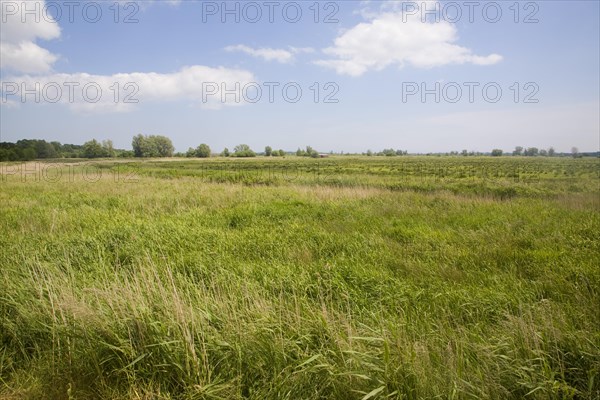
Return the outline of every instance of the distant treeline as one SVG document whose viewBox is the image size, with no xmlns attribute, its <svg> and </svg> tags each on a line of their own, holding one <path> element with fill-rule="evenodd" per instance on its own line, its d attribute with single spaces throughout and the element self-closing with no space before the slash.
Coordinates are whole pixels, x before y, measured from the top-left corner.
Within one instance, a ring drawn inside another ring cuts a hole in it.
<svg viewBox="0 0 600 400">
<path fill-rule="evenodd" d="M 600 157 L 600 152 L 581 152 L 575 147 L 572 148 L 570 153 L 557 153 L 553 147 L 546 149 L 540 149 L 533 147 L 525 148 L 521 146 L 516 146 L 512 153 L 507 153 L 500 149 L 494 149 L 490 152 L 467 151 L 469 150 L 445 152 L 420 154 L 420 155 L 433 156 L 463 156 L 467 157 L 476 156 L 491 156 L 495 157 L 512 155 L 513 156 L 536 157 L 563 157 L 568 156 L 577 158 L 582 157 Z M 361 155 L 369 156 L 391 156 L 408 155 L 407 151 L 396 150 L 392 149 L 386 149 L 382 151 L 375 153 L 369 150 Z"/>
<path fill-rule="evenodd" d="M 112 141 L 108 140 L 101 143 L 95 140 L 87 142 L 83 145 L 67 144 L 62 144 L 56 141 L 48 142 L 44 140 L 28 139 L 20 140 L 15 143 L 5 142 L 0 143 L 0 161 L 27 161 L 37 159 L 72 158 L 122 157 L 133 157 L 133 151 L 114 149 Z"/>
<path fill-rule="evenodd" d="M 27 161 L 37 159 L 75 158 L 107 158 L 120 157 L 124 158 L 141 157 L 145 158 L 168 157 L 192 157 L 207 158 L 212 156 L 231 157 L 255 157 L 259 155 L 270 157 L 285 156 L 294 154 L 299 157 L 322 157 L 327 155 L 314 150 L 311 146 L 307 146 L 305 150 L 298 148 L 297 152 L 287 152 L 283 150 L 273 150 L 270 146 L 266 146 L 264 152 L 258 154 L 246 144 L 237 145 L 232 153 L 226 148 L 218 154 L 212 152 L 211 148 L 206 144 L 201 144 L 196 148 L 191 148 L 185 153 L 175 153 L 173 143 L 167 136 L 155 135 L 146 136 L 141 134 L 133 137 L 132 144 L 132 150 L 115 149 L 111 140 L 106 140 L 101 142 L 94 139 L 87 142 L 82 145 L 68 144 L 62 144 L 56 141 L 48 142 L 44 140 L 30 139 L 19 140 L 15 143 L 5 142 L 0 142 L 0 161 Z M 539 156 L 554 157 L 568 156 L 575 157 L 600 157 L 600 152 L 584 152 L 580 153 L 576 147 L 572 148 L 570 153 L 557 153 L 551 146 L 548 150 L 531 147 L 526 149 L 518 145 L 512 153 L 506 153 L 499 149 L 495 149 L 487 153 L 466 150 L 443 153 L 429 153 L 420 155 L 435 156 L 503 156 L 507 155 L 535 157 Z M 391 157 L 409 155 L 407 150 L 385 149 L 376 153 L 369 150 L 361 155 Z M 353 153 L 338 153 L 330 152 L 329 155 L 341 155 L 352 156 L 361 154 Z"/>
</svg>

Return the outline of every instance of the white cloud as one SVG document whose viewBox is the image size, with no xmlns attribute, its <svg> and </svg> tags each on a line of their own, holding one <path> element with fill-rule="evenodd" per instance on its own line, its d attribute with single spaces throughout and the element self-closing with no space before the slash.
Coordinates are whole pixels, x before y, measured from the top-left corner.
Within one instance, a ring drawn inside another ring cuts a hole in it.
<svg viewBox="0 0 600 400">
<path fill-rule="evenodd" d="M 245 53 L 254 57 L 262 58 L 267 61 L 276 61 L 280 63 L 288 63 L 293 60 L 293 56 L 292 52 L 283 49 L 261 48 L 255 49 L 241 44 L 233 46 L 228 46 L 224 49 L 229 52 L 235 52 L 237 51 Z"/>
<path fill-rule="evenodd" d="M 11 43 L 0 42 L 0 51 L 1 67 L 26 73 L 30 73 L 47 72 L 58 57 L 47 50 L 30 41 L 23 41 L 16 45 Z"/>
<path fill-rule="evenodd" d="M 176 72 L 168 74 L 152 73 L 125 73 L 110 75 L 92 75 L 85 73 L 65 74 L 52 72 L 52 66 L 59 57 L 37 44 L 36 40 L 52 40 L 60 37 L 61 31 L 58 23 L 52 19 L 46 11 L 45 0 L 21 2 L 0 0 L 2 13 L 0 45 L 0 68 L 13 74 L 0 81 L 1 106 L 6 107 L 17 107 L 22 104 L 39 103 L 46 104 L 53 103 L 64 104 L 76 111 L 93 112 L 125 112 L 134 109 L 138 103 L 158 101 L 187 101 L 205 108 L 213 109 L 246 103 L 241 89 L 247 84 L 255 81 L 252 72 L 221 67 L 215 68 L 197 65 L 183 68 Z M 178 5 L 180 0 L 170 0 L 169 4 Z M 238 96 L 232 95 L 230 91 L 236 89 Z M 228 90 L 226 96 L 222 89 Z"/>
<path fill-rule="evenodd" d="M 268 48 L 253 48 L 240 44 L 238 45 L 225 47 L 225 50 L 229 52 L 242 52 L 249 55 L 269 61 L 276 61 L 280 63 L 289 63 L 294 61 L 294 55 L 304 53 L 313 53 L 315 49 L 308 47 L 300 48 L 289 46 L 289 50 Z"/>
<path fill-rule="evenodd" d="M 17 2 L 0 0 L 1 17 L 0 34 L 0 68 L 25 73 L 46 73 L 51 70 L 53 64 L 59 57 L 35 43 L 37 39 L 50 40 L 60 37 L 61 30 L 57 22 L 44 12 L 45 0 L 37 1 Z M 35 10 L 33 15 L 24 13 L 25 6 L 29 10 Z"/>
<path fill-rule="evenodd" d="M 289 46 L 290 51 L 294 54 L 299 54 L 304 53 L 311 54 L 315 52 L 314 48 L 308 47 L 304 47 L 300 48 L 291 46 Z"/>
<path fill-rule="evenodd" d="M 381 70 L 389 66 L 395 65 L 402 67 L 408 64 L 418 68 L 429 68 L 452 64 L 463 64 L 490 65 L 501 61 L 502 57 L 496 54 L 484 56 L 474 55 L 470 49 L 454 44 L 458 39 L 456 26 L 446 21 L 434 22 L 422 22 L 419 13 L 407 14 L 394 10 L 369 14 L 370 21 L 361 23 L 339 35 L 334 42 L 334 46 L 324 49 L 323 52 L 332 58 L 315 61 L 315 64 L 325 67 L 335 69 L 337 73 L 353 76 L 359 76 L 370 70 Z"/>
<path fill-rule="evenodd" d="M 140 103 L 184 100 L 208 109 L 216 109 L 226 106 L 233 106 L 245 104 L 243 89 L 244 85 L 256 82 L 253 74 L 248 71 L 221 67 L 217 68 L 197 65 L 184 68 L 177 72 L 168 74 L 152 73 L 125 73 L 110 75 L 92 75 L 84 73 L 70 74 L 52 74 L 41 76 L 26 75 L 7 78 L 0 82 L 2 89 L 2 104 L 14 106 L 16 102 L 49 104 L 53 103 L 64 104 L 76 111 L 93 112 L 125 112 L 133 110 Z M 224 94 L 223 89 L 229 92 L 237 87 L 238 96 Z M 29 93 L 33 90 L 36 95 L 22 93 L 23 87 Z"/>
</svg>

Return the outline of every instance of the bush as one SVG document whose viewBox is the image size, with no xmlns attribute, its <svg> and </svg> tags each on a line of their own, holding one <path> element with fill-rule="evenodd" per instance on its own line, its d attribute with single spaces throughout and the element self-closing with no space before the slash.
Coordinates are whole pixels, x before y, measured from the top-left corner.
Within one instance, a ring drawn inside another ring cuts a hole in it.
<svg viewBox="0 0 600 400">
<path fill-rule="evenodd" d="M 236 157 L 256 157 L 256 153 L 246 144 L 240 144 L 234 148 L 234 152 L 233 156 Z"/>
</svg>

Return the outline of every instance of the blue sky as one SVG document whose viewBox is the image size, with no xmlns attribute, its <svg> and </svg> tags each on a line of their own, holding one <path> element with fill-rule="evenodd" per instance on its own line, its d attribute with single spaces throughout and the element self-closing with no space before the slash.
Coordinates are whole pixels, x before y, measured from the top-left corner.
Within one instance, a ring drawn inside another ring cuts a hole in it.
<svg viewBox="0 0 600 400">
<path fill-rule="evenodd" d="M 227 2 L 226 8 L 240 12 L 223 15 L 225 3 L 208 1 L 80 2 L 76 8 L 64 2 L 28 2 L 29 15 L 20 2 L 2 0 L 2 25 L 0 38 L 2 91 L 0 141 L 36 138 L 79 144 L 91 139 L 112 139 L 118 148 L 131 148 L 131 137 L 139 133 L 168 135 L 179 152 L 206 142 L 216 151 L 244 142 L 259 151 L 267 145 L 288 150 L 310 145 L 321 151 L 359 152 L 392 147 L 415 152 L 435 152 L 467 149 L 487 152 L 496 147 L 509 151 L 518 145 L 570 151 L 573 145 L 584 151 L 599 151 L 600 2 L 589 1 L 491 2 L 423 2 L 373 1 Z M 94 85 L 88 99 L 83 96 L 81 87 Z M 91 103 L 96 86 L 102 89 L 102 97 Z M 223 84 L 232 92 L 223 98 L 220 91 Z M 74 85 L 72 100 L 65 82 Z M 138 103 L 124 103 L 127 94 Z M 21 93 L 23 87 L 40 95 Z M 134 23 L 123 23 L 131 13 Z M 269 88 L 273 88 L 273 100 L 269 101 Z M 292 22 L 299 8 L 303 14 Z M 423 99 L 422 88 L 431 91 Z M 95 22 L 97 8 L 103 12 Z M 298 87 L 303 94 L 295 99 Z"/>
</svg>

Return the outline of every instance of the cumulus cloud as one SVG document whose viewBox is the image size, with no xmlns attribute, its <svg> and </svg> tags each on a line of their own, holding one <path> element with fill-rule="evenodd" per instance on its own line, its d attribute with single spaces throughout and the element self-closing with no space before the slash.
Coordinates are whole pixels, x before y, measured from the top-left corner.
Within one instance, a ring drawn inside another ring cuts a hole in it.
<svg viewBox="0 0 600 400">
<path fill-rule="evenodd" d="M 1 0 L 2 20 L 0 42 L 0 66 L 5 77 L 0 83 L 1 106 L 6 107 L 18 107 L 23 104 L 39 103 L 44 104 L 54 103 L 66 105 L 75 111 L 94 112 L 124 112 L 132 110 L 139 104 L 144 102 L 187 101 L 205 108 L 216 109 L 227 106 L 244 104 L 243 87 L 249 83 L 255 84 L 253 73 L 243 70 L 220 67 L 216 68 L 199 65 L 190 66 L 173 73 L 138 72 L 107 75 L 93 75 L 85 73 L 66 74 L 53 72 L 52 67 L 59 57 L 39 45 L 36 41 L 57 39 L 61 34 L 60 25 L 49 16 L 45 0 L 21 2 Z M 177 5 L 180 0 L 171 0 L 168 4 Z M 24 14 L 24 7 L 29 12 Z"/>
<path fill-rule="evenodd" d="M 184 68 L 176 72 L 167 74 L 138 72 L 109 75 L 93 75 L 84 73 L 70 74 L 52 74 L 41 76 L 25 75 L 5 78 L 1 83 L 3 105 L 14 106 L 16 102 L 27 103 L 55 103 L 67 105 L 75 111 L 92 112 L 125 112 L 133 110 L 139 103 L 185 100 L 204 108 L 213 109 L 244 104 L 243 87 L 248 84 L 255 84 L 255 79 L 252 73 L 244 70 L 210 67 L 197 65 Z M 237 96 L 231 94 L 232 90 L 237 90 Z"/>
<path fill-rule="evenodd" d="M 56 61 L 58 57 L 47 50 L 30 41 L 24 41 L 16 44 L 0 42 L 0 58 L 1 62 L 0 67 L 21 72 L 30 73 L 45 72 L 50 70 L 52 64 Z"/>
<path fill-rule="evenodd" d="M 43 0 L 37 1 L 17 2 L 0 0 L 1 19 L 0 32 L 0 68 L 23 73 L 47 73 L 59 57 L 36 43 L 37 39 L 50 40 L 60 37 L 61 31 L 57 22 L 43 12 L 45 4 Z M 22 11 L 25 7 L 29 10 L 35 10 L 33 14 L 26 14 Z"/>
<path fill-rule="evenodd" d="M 420 13 L 404 14 L 395 8 L 384 5 L 381 11 L 374 13 L 364 13 L 370 21 L 361 23 L 339 35 L 334 41 L 334 45 L 322 51 L 331 58 L 314 61 L 318 65 L 333 69 L 338 73 L 353 76 L 359 76 L 370 70 L 380 70 L 393 65 L 400 67 L 409 65 L 419 68 L 429 68 L 452 64 L 492 65 L 502 60 L 501 55 L 495 54 L 484 56 L 473 54 L 472 50 L 457 44 L 458 36 L 456 26 L 446 21 L 433 22 L 427 21 L 423 22 Z"/>
<path fill-rule="evenodd" d="M 276 61 L 280 63 L 289 63 L 293 61 L 295 54 L 306 53 L 311 53 L 315 50 L 309 47 L 305 48 L 299 48 L 290 46 L 288 50 L 284 49 L 262 48 L 253 48 L 245 45 L 239 44 L 240 45 L 228 46 L 224 49 L 229 52 L 242 52 L 249 55 L 269 61 Z"/>
</svg>

